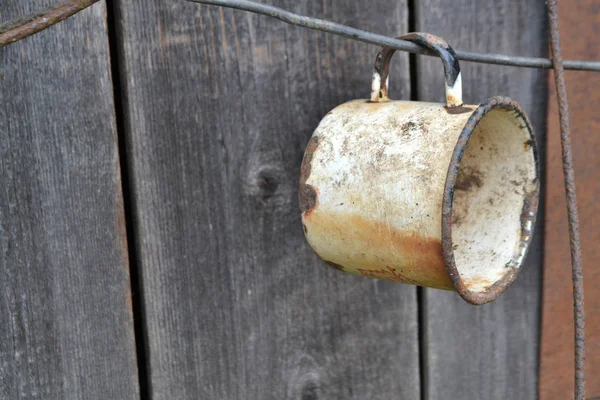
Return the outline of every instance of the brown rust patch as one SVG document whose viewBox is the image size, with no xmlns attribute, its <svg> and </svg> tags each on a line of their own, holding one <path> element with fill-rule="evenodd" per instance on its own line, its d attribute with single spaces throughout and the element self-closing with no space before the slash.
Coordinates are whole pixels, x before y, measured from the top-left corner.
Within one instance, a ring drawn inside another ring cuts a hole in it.
<svg viewBox="0 0 600 400">
<path fill-rule="evenodd" d="M 419 35 L 425 38 L 430 45 L 438 45 L 444 48 L 448 48 L 448 46 L 447 42 L 443 39 L 437 36 L 427 33 L 419 33 Z M 411 35 L 409 34 L 410 35 L 405 35 L 407 36 Z"/>
<path fill-rule="evenodd" d="M 507 267 L 503 276 L 482 291 L 471 291 L 465 283 L 465 279 L 459 278 L 458 289 L 458 293 L 468 302 L 474 305 L 478 305 L 490 302 L 497 298 L 501 294 L 505 291 L 508 286 L 512 283 L 518 274 L 519 270 L 517 268 Z M 481 280 L 475 279 L 475 281 L 471 281 L 471 284 L 478 282 L 484 282 Z"/>
<path fill-rule="evenodd" d="M 468 191 L 474 188 L 479 188 L 483 186 L 483 181 L 484 175 L 479 171 L 466 167 L 465 167 L 460 170 L 456 180 L 455 186 L 455 190 Z"/>
<path fill-rule="evenodd" d="M 408 121 L 401 126 L 401 130 L 405 136 L 412 136 L 412 134 L 415 130 L 419 128 L 422 129 L 423 125 L 422 120 L 420 126 L 415 123 L 416 122 Z"/>
<path fill-rule="evenodd" d="M 455 209 L 452 214 L 452 223 L 453 227 L 457 227 L 461 225 L 462 225 L 465 215 L 459 212 Z"/>
<path fill-rule="evenodd" d="M 454 115 L 461 114 L 473 111 L 475 109 L 472 107 L 461 106 L 463 105 L 456 107 L 452 107 L 444 106 L 444 108 L 448 114 Z M 449 95 L 449 100 L 455 104 L 456 100 L 453 96 Z"/>
<path fill-rule="evenodd" d="M 306 222 L 309 228 L 307 238 L 317 253 L 323 258 L 344 266 L 346 272 L 385 279 L 449 290 L 453 290 L 453 286 L 447 273 L 443 256 L 441 240 L 424 236 L 416 232 L 397 230 L 384 221 L 369 220 L 361 215 L 354 214 L 317 211 Z M 334 246 L 337 253 L 319 252 L 319 244 L 325 239 L 329 246 Z"/>
<path fill-rule="evenodd" d="M 472 288 L 477 288 L 479 289 L 475 291 L 481 291 L 481 287 L 484 290 L 489 287 L 494 283 L 488 279 L 487 279 L 480 277 L 474 277 L 468 278 L 462 277 L 462 281 L 466 287 L 470 290 L 472 290 Z"/>
<path fill-rule="evenodd" d="M 436 45 L 446 49 L 449 47 L 447 42 L 443 39 L 437 36 L 428 33 L 422 32 L 412 32 L 396 38 L 411 41 L 431 49 Z"/>
<path fill-rule="evenodd" d="M 344 267 L 336 263 L 329 261 L 323 261 L 330 267 L 339 271 L 345 272 L 345 271 Z"/>
<path fill-rule="evenodd" d="M 524 183 L 516 180 L 510 180 L 509 182 L 514 186 L 521 187 L 521 185 Z"/>
<path fill-rule="evenodd" d="M 446 106 L 444 107 L 448 113 L 453 114 L 459 114 L 470 111 L 466 108 L 468 107 L 463 107 L 463 105 L 462 101 L 455 97 L 454 95 L 447 93 L 446 96 L 446 103 L 452 105 L 450 106 Z M 467 110 L 462 110 L 465 109 Z"/>
<path fill-rule="evenodd" d="M 534 142 L 532 139 L 530 139 L 528 140 L 523 142 L 524 148 L 525 151 L 529 151 Z"/>
<path fill-rule="evenodd" d="M 306 152 L 310 153 L 311 154 L 317 149 L 319 141 L 319 137 L 317 136 L 313 136 L 307 145 Z"/>
<path fill-rule="evenodd" d="M 311 185 L 306 184 L 311 172 L 313 155 L 317 148 L 319 143 L 319 136 L 313 136 L 310 140 L 306 148 L 301 166 L 300 177 L 300 181 L 298 195 L 300 208 L 303 213 L 310 213 L 318 203 L 318 190 Z"/>
<path fill-rule="evenodd" d="M 318 192 L 316 188 L 311 185 L 306 184 L 299 186 L 299 203 L 301 211 L 303 212 L 305 216 L 309 216 L 314 210 L 314 209 L 318 203 Z"/>
<path fill-rule="evenodd" d="M 382 279 L 389 280 L 418 285 L 418 282 L 414 281 L 399 273 L 396 268 L 394 268 L 387 266 L 383 269 L 377 270 L 357 269 L 358 273 L 362 276 L 378 279 Z"/>
<path fill-rule="evenodd" d="M 388 103 L 392 100 L 387 98 L 385 99 L 380 99 L 380 100 L 376 102 L 370 101 L 372 100 L 367 100 L 363 105 L 364 108 L 360 108 L 363 110 L 367 113 L 373 113 L 377 112 Z M 359 109 L 357 106 L 356 109 Z"/>
<path fill-rule="evenodd" d="M 536 220 L 539 200 L 539 185 L 536 185 L 536 187 L 533 191 L 526 193 L 524 199 L 520 217 L 521 233 L 521 246 L 526 246 L 531 238 Z M 528 230 L 528 225 L 531 225 L 529 229 Z"/>
</svg>

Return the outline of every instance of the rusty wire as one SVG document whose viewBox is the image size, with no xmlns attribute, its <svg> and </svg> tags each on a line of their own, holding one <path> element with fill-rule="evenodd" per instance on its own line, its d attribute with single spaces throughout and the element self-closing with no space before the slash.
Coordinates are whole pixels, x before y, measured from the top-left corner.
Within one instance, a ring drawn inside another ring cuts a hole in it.
<svg viewBox="0 0 600 400">
<path fill-rule="evenodd" d="M 576 198 L 575 179 L 571 147 L 569 113 L 563 64 L 560 45 L 557 7 L 556 0 L 547 0 L 550 29 L 550 42 L 552 54 L 552 58 L 555 68 L 554 76 L 559 110 L 560 129 L 563 171 L 567 205 L 570 241 L 572 270 L 575 331 L 575 400 L 585 400 L 585 322 L 583 276 L 579 227 L 579 221 Z"/>
<path fill-rule="evenodd" d="M 432 52 L 410 42 L 372 33 L 325 20 L 299 15 L 277 7 L 246 0 L 187 0 L 191 2 L 244 10 L 278 19 L 289 24 L 330 33 L 371 44 L 390 47 L 397 50 L 430 56 L 437 56 Z M 100 0 L 71 0 L 60 5 L 34 13 L 0 25 L 0 48 L 8 44 L 18 41 L 47 28 L 94 4 Z M 553 69 L 553 61 L 547 58 L 511 56 L 489 53 L 479 53 L 456 50 L 457 58 L 463 61 L 530 68 Z M 600 61 L 564 60 L 563 65 L 564 69 L 575 70 L 600 71 Z"/>
<path fill-rule="evenodd" d="M 54 6 L 33 12 L 33 13 L 2 24 L 0 24 L 0 48 L 30 36 L 66 19 L 71 16 L 99 1 L 100 0 L 72 0 Z"/>
</svg>

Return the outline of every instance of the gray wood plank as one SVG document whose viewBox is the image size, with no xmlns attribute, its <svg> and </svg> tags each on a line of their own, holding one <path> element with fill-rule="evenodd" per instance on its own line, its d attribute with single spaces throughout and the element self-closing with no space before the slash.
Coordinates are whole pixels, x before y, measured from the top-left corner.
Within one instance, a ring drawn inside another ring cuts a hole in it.
<svg viewBox="0 0 600 400">
<path fill-rule="evenodd" d="M 0 271 L 0 399 L 138 399 L 138 389 L 126 237 L 108 48 L 105 5 L 100 3 L 68 20 L 28 39 L 0 49 Z M 0 1 L 0 20 L 5 21 L 53 3 L 53 1 Z"/>
<path fill-rule="evenodd" d="M 305 145 L 320 119 L 333 107 L 352 98 L 368 98 L 376 47 L 293 27 L 274 20 L 241 12 L 191 4 L 153 0 L 144 2 L 118 1 L 127 118 L 128 148 L 136 211 L 137 257 L 140 261 L 146 314 L 150 386 L 153 399 L 419 399 L 418 338 L 416 288 L 350 276 L 326 267 L 315 257 L 303 238 L 297 196 L 300 164 Z M 367 5 L 351 1 L 297 2 L 289 0 L 275 2 L 281 7 L 390 35 L 399 34 L 407 30 L 405 2 L 372 1 Z M 398 98 L 409 98 L 408 62 L 406 55 L 397 55 L 391 93 Z"/>
<path fill-rule="evenodd" d="M 424 300 L 425 388 L 426 399 L 532 399 L 537 397 L 537 383 L 540 315 L 543 220 L 543 204 L 541 204 L 536 234 L 527 260 L 517 281 L 494 303 L 476 307 L 466 304 L 458 295 L 432 290 L 425 290 Z M 467 0 L 449 2 L 440 0 L 417 0 L 417 29 L 439 35 L 458 49 L 516 55 L 547 56 L 545 4 L 543 0 L 488 0 L 475 2 Z M 519 102 L 531 119 L 541 148 L 540 160 L 543 164 L 546 123 L 546 75 L 544 71 L 477 64 L 462 62 L 464 101 L 470 104 L 476 104 L 494 95 L 506 95 Z M 423 57 L 418 59 L 418 95 L 421 100 L 442 102 L 444 89 L 442 67 L 439 60 Z"/>
</svg>

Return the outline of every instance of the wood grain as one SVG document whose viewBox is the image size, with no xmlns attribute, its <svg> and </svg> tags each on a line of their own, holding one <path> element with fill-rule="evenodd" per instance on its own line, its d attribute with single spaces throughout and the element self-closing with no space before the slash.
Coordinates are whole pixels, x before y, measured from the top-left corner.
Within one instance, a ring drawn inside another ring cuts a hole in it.
<svg viewBox="0 0 600 400">
<path fill-rule="evenodd" d="M 454 294 L 425 289 L 424 300 L 424 342 L 426 346 L 425 399 L 534 399 L 537 395 L 540 304 L 544 205 L 540 208 L 536 233 L 527 259 L 518 280 L 495 302 L 478 307 L 470 306 Z M 450 2 L 438 0 L 418 0 L 417 5 L 417 29 L 442 36 L 453 46 L 462 50 L 545 57 L 547 49 L 545 6 L 543 0 L 488 0 L 475 2 L 464 0 Z M 544 160 L 546 92 L 546 73 L 542 71 L 462 62 L 464 101 L 469 104 L 477 104 L 494 95 L 508 96 L 520 103 L 532 121 L 541 151 L 540 159 Z M 423 57 L 418 59 L 418 95 L 421 100 L 443 101 L 443 77 L 441 61 Z"/>
<path fill-rule="evenodd" d="M 378 48 L 328 35 L 288 26 L 278 21 L 242 12 L 179 2 L 150 1 L 144 2 L 118 1 L 118 14 L 126 105 L 128 148 L 136 216 L 137 254 L 141 266 L 148 347 L 150 390 L 153 399 L 419 399 L 418 335 L 416 291 L 414 287 L 356 277 L 335 271 L 318 260 L 303 238 L 297 192 L 303 150 L 320 119 L 333 107 L 352 98 L 369 98 L 373 64 Z M 348 1 L 297 2 L 289 0 L 276 2 L 277 6 L 390 35 L 402 34 L 407 28 L 405 2 L 370 1 L 369 5 Z M 398 98 L 409 98 L 407 55 L 397 55 L 391 93 Z"/>
<path fill-rule="evenodd" d="M 105 5 L 100 3 L 70 19 L 39 34 L 0 50 L 0 287 L 0 399 L 97 399 L 101 398 L 128 399 L 138 398 L 138 390 L 127 253 L 117 142 L 105 20 Z M 8 20 L 53 2 L 28 0 L 0 2 L 0 20 Z"/>
<path fill-rule="evenodd" d="M 568 228 L 562 168 L 558 109 L 554 86 L 550 84 L 548 110 L 548 179 L 546 228 L 544 248 L 544 281 L 540 381 L 540 399 L 545 400 L 572 398 L 574 387 L 574 334 L 571 265 Z M 600 83 L 596 74 L 568 71 L 565 75 L 570 113 L 572 144 L 577 190 L 585 285 L 586 339 L 586 396 L 591 399 L 600 396 L 600 327 L 600 271 L 597 267 L 597 261 L 600 257 L 600 218 L 598 174 L 600 170 L 600 138 L 597 134 L 600 124 L 597 115 L 597 105 L 600 100 Z M 559 2 L 559 19 L 562 51 L 565 58 L 600 59 L 600 43 L 595 32 L 600 28 L 600 6 L 595 1 L 580 1 L 575 8 L 567 2 Z M 554 82 L 552 75 L 549 82 Z"/>
</svg>

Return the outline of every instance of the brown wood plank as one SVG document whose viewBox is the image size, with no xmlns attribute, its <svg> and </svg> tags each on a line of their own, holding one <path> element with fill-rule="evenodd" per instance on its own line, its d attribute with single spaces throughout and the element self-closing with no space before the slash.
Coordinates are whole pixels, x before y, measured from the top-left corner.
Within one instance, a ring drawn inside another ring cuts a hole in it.
<svg viewBox="0 0 600 400">
<path fill-rule="evenodd" d="M 369 97 L 376 47 L 286 25 L 278 21 L 242 12 L 179 2 L 151 1 L 142 2 L 118 1 L 127 118 L 128 148 L 136 211 L 137 255 L 141 265 L 147 333 L 150 387 L 153 399 L 350 399 L 419 399 L 418 337 L 416 288 L 357 277 L 339 273 L 319 262 L 303 238 L 297 195 L 301 159 L 305 146 L 321 118 L 334 106 L 350 99 Z M 367 4 L 341 0 L 305 2 L 277 1 L 277 6 L 394 36 L 407 30 L 406 2 L 377 0 Z M 403 54 L 396 59 L 391 93 L 399 98 L 409 98 L 407 55 Z"/>
<path fill-rule="evenodd" d="M 538 357 L 543 225 L 543 217 L 539 217 L 537 231 L 528 258 L 517 281 L 494 303 L 476 307 L 467 304 L 455 294 L 432 290 L 424 290 L 424 337 L 426 349 L 425 392 L 427 399 L 534 399 L 537 394 Z M 453 46 L 458 49 L 516 55 L 545 56 L 547 51 L 545 7 L 543 0 L 505 0 L 467 1 L 418 0 L 417 29 L 444 37 Z M 494 95 L 508 96 L 520 103 L 529 116 L 536 131 L 543 161 L 543 145 L 545 136 L 546 74 L 542 71 L 462 62 L 462 72 L 465 103 L 477 104 Z M 444 92 L 442 67 L 439 60 L 422 57 L 418 59 L 418 93 L 421 100 L 442 101 Z M 539 215 L 543 216 L 543 203 Z"/>
<path fill-rule="evenodd" d="M 574 387 L 574 338 L 571 269 L 568 227 L 562 170 L 558 110 L 553 83 L 549 90 L 548 111 L 547 198 L 546 230 L 544 248 L 544 279 L 540 382 L 540 399 L 547 400 L 572 398 Z M 583 255 L 586 322 L 586 346 L 587 398 L 600 396 L 600 324 L 600 270 L 596 267 L 600 254 L 600 218 L 598 173 L 600 169 L 600 138 L 597 133 L 600 128 L 600 123 L 597 116 L 597 105 L 600 100 L 600 84 L 597 73 L 568 71 L 565 76 L 570 107 L 572 146 L 575 169 Z M 559 19 L 563 57 L 579 59 L 600 59 L 600 42 L 596 33 L 600 26 L 600 7 L 597 1 L 578 1 L 576 6 L 568 2 L 559 2 Z"/>
<path fill-rule="evenodd" d="M 0 49 L 0 290 L 0 399 L 135 399 L 139 394 L 130 298 L 130 285 L 112 88 L 111 84 L 105 6 L 102 2 L 66 21 L 30 38 Z M 6 21 L 53 3 L 53 1 L 0 1 L 0 20 Z"/>
</svg>

